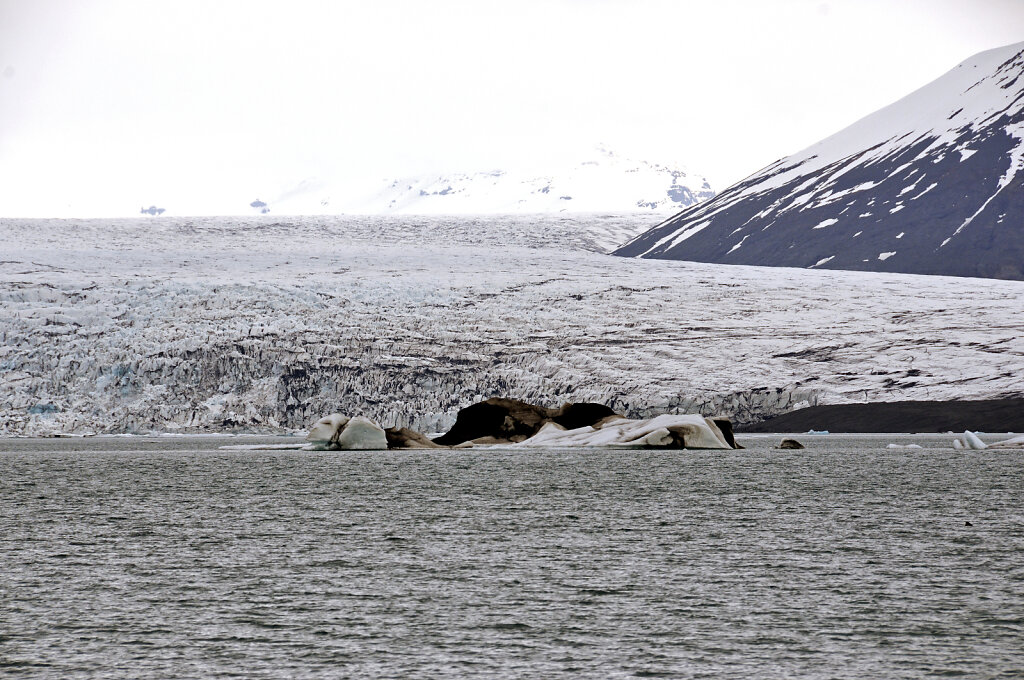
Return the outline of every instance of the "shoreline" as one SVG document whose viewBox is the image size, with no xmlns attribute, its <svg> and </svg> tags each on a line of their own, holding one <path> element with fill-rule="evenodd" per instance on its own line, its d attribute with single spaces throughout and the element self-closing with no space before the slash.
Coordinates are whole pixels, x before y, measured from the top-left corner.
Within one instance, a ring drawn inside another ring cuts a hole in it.
<svg viewBox="0 0 1024 680">
<path fill-rule="evenodd" d="M 234 440 L 257 441 L 267 443 L 278 442 L 291 447 L 290 439 L 296 443 L 307 443 L 304 435 L 282 435 L 251 433 L 223 433 L 211 432 L 180 435 L 174 433 L 152 434 L 126 434 L 24 435 L 0 435 L 0 442 L 32 442 L 55 441 L 78 442 L 82 441 L 167 442 L 200 442 L 206 440 L 220 440 L 226 442 Z M 803 440 L 818 441 L 831 437 L 854 436 L 859 438 L 914 437 L 933 437 L 962 435 L 964 430 L 954 430 L 926 432 L 892 432 L 878 431 L 864 432 L 773 430 L 769 431 L 736 431 L 737 438 L 758 441 L 780 437 L 799 437 Z M 448 447 L 436 449 L 387 449 L 393 451 L 430 451 L 434 450 L 455 451 L 477 451 L 510 448 L 502 445 L 479 445 L 474 447 Z M 1024 428 L 1015 430 L 971 430 L 975 434 L 982 438 L 1024 435 Z M 530 448 L 530 450 L 549 448 L 561 449 L 568 448 L 577 448 L 581 450 L 600 448 L 583 446 L 571 447 L 557 445 L 548 447 L 540 446 Z M 678 451 L 714 451 L 710 449 L 664 449 Z M 316 450 L 316 452 L 340 453 L 345 451 Z M 527 450 L 510 447 L 515 450 Z"/>
<path fill-rule="evenodd" d="M 876 402 L 812 406 L 751 424 L 733 426 L 737 435 L 790 435 L 815 436 L 833 434 L 889 435 L 894 434 L 958 434 L 968 430 L 978 433 L 998 435 L 1024 432 L 1024 398 L 973 400 Z M 305 437 L 305 432 L 292 430 L 279 432 L 212 431 L 184 432 L 155 431 L 141 433 L 92 432 L 78 433 L 0 434 L 0 440 L 121 438 L 138 439 L 260 438 L 284 440 Z"/>
<path fill-rule="evenodd" d="M 981 400 L 913 401 L 876 402 L 814 406 L 794 411 L 759 422 L 735 428 L 737 434 L 778 433 L 806 433 L 810 430 L 847 434 L 935 434 L 963 432 L 967 430 L 998 434 L 1024 431 L 1024 398 Z"/>
</svg>

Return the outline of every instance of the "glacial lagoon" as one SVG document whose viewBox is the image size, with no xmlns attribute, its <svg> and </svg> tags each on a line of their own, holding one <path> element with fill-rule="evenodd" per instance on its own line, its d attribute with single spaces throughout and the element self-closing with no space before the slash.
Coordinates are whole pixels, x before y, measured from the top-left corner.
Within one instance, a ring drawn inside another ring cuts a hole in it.
<svg viewBox="0 0 1024 680">
<path fill-rule="evenodd" d="M 115 437 L 0 440 L 0 673 L 29 678 L 300 677 L 690 677 L 913 678 L 931 675 L 1008 676 L 1024 673 L 1024 451 L 953 451 L 949 435 L 796 435 L 806 450 L 775 451 L 780 435 L 738 435 L 743 451 L 493 449 L 369 452 L 223 451 L 220 445 L 283 441 L 272 437 Z M 890 450 L 890 443 L 923 447 Z"/>
</svg>

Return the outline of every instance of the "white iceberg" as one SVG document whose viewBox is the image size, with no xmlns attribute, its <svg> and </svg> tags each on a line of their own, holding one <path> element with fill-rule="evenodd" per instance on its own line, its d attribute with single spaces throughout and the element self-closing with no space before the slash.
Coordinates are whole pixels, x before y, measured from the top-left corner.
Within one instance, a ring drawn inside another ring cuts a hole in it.
<svg viewBox="0 0 1024 680">
<path fill-rule="evenodd" d="M 983 450 L 987 448 L 987 445 L 974 433 L 966 429 L 962 437 L 954 439 L 953 444 L 953 449 Z"/>
<path fill-rule="evenodd" d="M 567 430 L 554 423 L 547 423 L 532 437 L 514 446 L 520 447 L 614 447 L 631 448 L 664 447 L 695 449 L 732 449 L 713 420 L 699 415 L 678 415 L 666 414 L 649 419 L 638 420 L 612 419 L 596 428 L 590 426 Z"/>
<path fill-rule="evenodd" d="M 343 450 L 380 450 L 388 448 L 387 438 L 384 430 L 374 422 L 362 416 L 357 416 L 350 419 L 345 427 L 340 430 L 335 441 L 336 448 Z"/>
<path fill-rule="evenodd" d="M 1001 449 L 1015 449 L 1020 448 L 1024 449 L 1024 435 L 1019 435 L 1015 437 L 990 444 L 986 444 L 974 433 L 966 430 L 963 436 L 953 440 L 953 447 L 959 450 L 963 449 L 972 450 Z"/>
<path fill-rule="evenodd" d="M 333 439 L 340 429 L 348 423 L 349 418 L 339 413 L 333 413 L 315 422 L 306 437 L 307 441 L 315 443 L 323 442 L 328 443 Z"/>
<path fill-rule="evenodd" d="M 381 427 L 367 418 L 360 416 L 351 418 L 335 413 L 318 420 L 311 428 L 306 438 L 316 449 L 325 450 L 383 450 L 388 448 L 386 433 Z"/>
<path fill-rule="evenodd" d="M 1024 435 L 1020 435 L 1015 437 L 990 444 L 987 448 L 992 449 L 1024 449 Z"/>
</svg>

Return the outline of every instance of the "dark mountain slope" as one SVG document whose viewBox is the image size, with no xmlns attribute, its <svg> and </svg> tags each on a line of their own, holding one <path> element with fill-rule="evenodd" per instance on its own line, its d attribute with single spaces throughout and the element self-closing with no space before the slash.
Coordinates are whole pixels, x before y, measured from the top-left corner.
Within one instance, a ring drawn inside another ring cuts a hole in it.
<svg viewBox="0 0 1024 680">
<path fill-rule="evenodd" d="M 715 199 L 691 207 L 617 249 L 617 255 L 724 263 L 1024 279 L 1024 47 L 1024 43 L 978 54 L 932 83 L 798 154 L 788 157 L 720 193 Z"/>
</svg>

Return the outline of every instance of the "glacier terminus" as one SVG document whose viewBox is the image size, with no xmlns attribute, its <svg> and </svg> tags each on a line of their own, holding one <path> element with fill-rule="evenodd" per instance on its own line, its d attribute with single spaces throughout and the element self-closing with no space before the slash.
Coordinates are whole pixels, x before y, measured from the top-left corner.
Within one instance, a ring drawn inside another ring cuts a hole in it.
<svg viewBox="0 0 1024 680">
<path fill-rule="evenodd" d="M 6 243 L 0 268 L 0 421 L 4 435 L 137 432 L 298 431 L 330 412 L 360 414 L 380 424 L 431 432 L 447 431 L 460 408 L 496 395 L 552 406 L 567 402 L 600 402 L 633 419 L 674 412 L 724 415 L 741 425 L 803 406 L 877 400 L 1024 397 L 1020 374 L 1024 354 L 1023 283 L 998 280 L 708 264 L 612 257 L 606 251 L 647 228 L 649 217 L 633 215 L 536 215 L 469 217 L 263 217 L 240 218 L 139 218 L 112 220 L 0 220 L 0 241 Z"/>
</svg>

